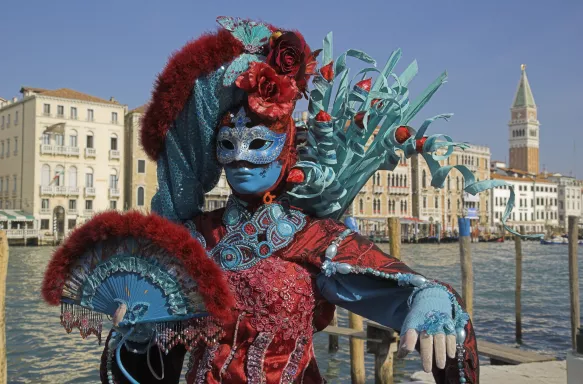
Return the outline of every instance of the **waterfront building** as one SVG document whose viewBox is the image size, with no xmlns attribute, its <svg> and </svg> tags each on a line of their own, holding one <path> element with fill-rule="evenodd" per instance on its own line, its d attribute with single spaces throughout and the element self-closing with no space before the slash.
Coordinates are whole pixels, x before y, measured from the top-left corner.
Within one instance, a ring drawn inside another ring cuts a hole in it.
<svg viewBox="0 0 583 384">
<path fill-rule="evenodd" d="M 509 130 L 509 167 L 535 175 L 539 174 L 539 122 L 537 119 L 537 109 L 526 73 L 526 65 L 521 65 L 521 76 L 511 109 L 511 118 L 508 124 Z"/>
<path fill-rule="evenodd" d="M 581 212 L 581 204 L 582 194 L 581 187 L 577 182 L 574 177 L 568 176 L 564 176 L 560 174 L 554 174 L 546 177 L 546 179 L 557 184 L 558 186 L 558 226 L 565 231 L 568 231 L 568 216 L 580 216 Z"/>
<path fill-rule="evenodd" d="M 457 221 L 458 217 L 467 217 L 471 219 L 473 228 L 487 232 L 490 221 L 490 206 L 489 199 L 490 191 L 486 191 L 476 196 L 471 195 L 463 191 L 464 183 L 461 173 L 454 168 L 447 177 L 442 188 L 438 189 L 431 186 L 431 176 L 428 165 L 423 158 L 415 155 L 412 159 L 412 194 L 413 216 L 419 219 L 430 223 L 428 236 L 437 236 L 438 232 L 443 235 L 454 235 L 458 233 L 459 229 Z M 447 160 L 440 162 L 441 165 L 466 165 L 474 174 L 477 181 L 489 180 L 490 174 L 490 150 L 487 146 L 470 145 L 464 150 L 456 148 Z"/>
<path fill-rule="evenodd" d="M 96 212 L 111 209 L 122 209 L 123 183 L 122 151 L 124 147 L 123 123 L 126 107 L 112 98 L 107 100 L 65 88 L 52 90 L 24 87 L 20 91 L 23 96 L 0 103 L 0 178 L 2 185 L 0 196 L 0 209 L 18 210 L 34 216 L 42 237 L 55 237 L 60 240 L 71 229 L 90 218 Z"/>
<path fill-rule="evenodd" d="M 124 209 L 132 209 L 147 212 L 151 209 L 151 200 L 158 188 L 157 179 L 157 169 L 156 162 L 150 160 L 144 151 L 140 143 L 140 135 L 139 137 L 141 119 L 145 111 L 146 105 L 143 105 L 128 112 L 125 118 L 125 137 L 124 160 L 124 173 L 126 176 L 124 179 Z"/>
<path fill-rule="evenodd" d="M 510 227 L 518 231 L 523 224 L 527 233 L 540 233 L 545 232 L 549 233 L 558 228 L 559 224 L 558 184 L 539 175 L 534 176 L 527 172 L 505 167 L 494 167 L 492 171 L 491 178 L 495 180 L 504 180 L 515 189 L 515 206 L 507 222 Z M 506 208 L 510 195 L 510 189 L 508 185 L 492 189 L 490 204 L 492 208 L 492 219 L 491 224 L 501 230 L 500 221 Z"/>
</svg>

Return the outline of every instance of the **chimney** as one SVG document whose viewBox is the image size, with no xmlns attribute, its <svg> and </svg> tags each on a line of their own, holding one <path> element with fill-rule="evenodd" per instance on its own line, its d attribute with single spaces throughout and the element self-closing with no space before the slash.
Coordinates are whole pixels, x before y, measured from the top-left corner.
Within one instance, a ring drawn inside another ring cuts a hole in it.
<svg viewBox="0 0 583 384">
<path fill-rule="evenodd" d="M 111 96 L 109 101 L 112 102 L 117 103 L 117 102 L 113 96 Z"/>
<path fill-rule="evenodd" d="M 13 103 L 15 103 L 19 100 L 18 99 L 17 97 L 13 97 L 12 100 Z"/>
</svg>

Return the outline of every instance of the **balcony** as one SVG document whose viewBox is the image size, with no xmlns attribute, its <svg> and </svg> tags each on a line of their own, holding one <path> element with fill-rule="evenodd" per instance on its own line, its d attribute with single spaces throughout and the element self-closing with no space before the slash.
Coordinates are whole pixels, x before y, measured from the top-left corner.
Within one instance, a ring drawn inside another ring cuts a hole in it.
<svg viewBox="0 0 583 384">
<path fill-rule="evenodd" d="M 39 233 L 38 229 L 9 229 L 5 231 L 7 232 L 7 238 L 11 239 L 28 238 L 38 237 Z"/>
<path fill-rule="evenodd" d="M 109 188 L 109 196 L 112 197 L 116 197 L 116 198 L 120 196 L 120 190 L 117 188 Z"/>
<path fill-rule="evenodd" d="M 86 217 L 90 217 L 94 215 L 94 210 L 92 209 L 84 209 L 83 211 L 83 215 Z"/>
<path fill-rule="evenodd" d="M 91 157 L 95 158 L 96 156 L 96 152 L 95 148 L 85 148 L 85 157 L 87 158 Z"/>
<path fill-rule="evenodd" d="M 402 187 L 393 186 L 389 187 L 389 193 L 391 194 L 404 195 L 408 195 L 409 193 L 409 187 L 404 186 Z"/>
<path fill-rule="evenodd" d="M 79 188 L 77 187 L 59 186 L 40 186 L 40 194 L 43 195 L 52 195 L 50 196 L 59 195 L 67 196 L 72 195 L 79 195 Z"/>
<path fill-rule="evenodd" d="M 79 147 L 64 146 L 48 144 L 41 144 L 40 150 L 41 154 L 55 155 L 74 156 L 79 156 Z"/>
<path fill-rule="evenodd" d="M 68 214 L 66 215 L 70 215 L 75 216 L 79 213 L 78 212 L 76 208 L 74 209 L 67 209 L 66 213 Z"/>
<path fill-rule="evenodd" d="M 85 187 L 84 192 L 85 196 L 95 196 L 95 188 L 93 187 Z"/>
<path fill-rule="evenodd" d="M 384 191 L 384 187 L 383 187 L 379 185 L 375 185 L 373 188 L 374 195 L 375 194 L 382 194 Z"/>
<path fill-rule="evenodd" d="M 115 160 L 120 159 L 120 151 L 118 150 L 110 150 L 109 153 L 109 159 L 112 160 L 117 159 Z"/>
<path fill-rule="evenodd" d="M 39 213 L 42 215 L 50 215 L 52 212 L 53 211 L 49 208 L 40 208 Z"/>
</svg>

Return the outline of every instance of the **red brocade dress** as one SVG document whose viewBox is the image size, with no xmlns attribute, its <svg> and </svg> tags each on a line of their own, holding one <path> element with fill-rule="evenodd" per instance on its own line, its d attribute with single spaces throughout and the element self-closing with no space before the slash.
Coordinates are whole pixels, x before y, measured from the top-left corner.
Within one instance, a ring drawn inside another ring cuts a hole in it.
<svg viewBox="0 0 583 384">
<path fill-rule="evenodd" d="M 314 219 L 303 215 L 304 222 L 289 244 L 245 269 L 223 272 L 236 299 L 235 322 L 224 325 L 224 335 L 216 345 L 209 347 L 204 345 L 191 351 L 186 376 L 187 383 L 248 383 L 252 384 L 301 383 L 325 383 L 318 369 L 313 346 L 313 334 L 325 328 L 331 321 L 336 305 L 343 306 L 343 300 L 337 300 L 334 304 L 325 298 L 326 284 L 337 284 L 325 278 L 322 272 L 326 249 L 334 242 L 340 244 L 334 260 L 363 268 L 370 268 L 381 273 L 416 274 L 400 261 L 384 253 L 372 243 L 358 234 L 351 234 L 343 240 L 341 235 L 347 228 L 339 222 L 328 219 Z M 144 355 L 133 354 L 122 350 L 122 361 L 125 368 L 141 383 L 178 383 L 186 350 L 178 345 L 163 357 L 165 377 L 161 381 L 151 376 Z M 225 208 L 197 216 L 193 222 L 209 254 L 229 232 L 224 222 Z M 387 308 L 380 316 L 388 320 L 380 322 L 397 329 L 407 311 L 406 300 L 411 291 L 398 286 L 395 282 L 376 277 L 361 276 L 398 292 L 393 303 L 382 302 Z M 464 369 L 467 383 L 477 383 L 478 365 L 476 342 L 471 323 L 467 323 L 466 330 Z M 448 358 L 445 370 L 433 369 L 436 383 L 459 383 L 458 360 Z M 112 366 L 113 382 L 127 383 L 114 361 Z M 108 353 L 107 346 L 102 358 L 101 377 L 103 382 L 107 383 L 106 361 Z M 153 371 L 160 372 L 160 363 L 152 358 Z M 358 314 L 371 318 L 366 309 Z M 359 312 L 357 306 L 346 307 L 354 312 Z M 363 302 L 363 308 L 376 307 Z M 376 308 L 380 304 L 377 297 Z"/>
</svg>

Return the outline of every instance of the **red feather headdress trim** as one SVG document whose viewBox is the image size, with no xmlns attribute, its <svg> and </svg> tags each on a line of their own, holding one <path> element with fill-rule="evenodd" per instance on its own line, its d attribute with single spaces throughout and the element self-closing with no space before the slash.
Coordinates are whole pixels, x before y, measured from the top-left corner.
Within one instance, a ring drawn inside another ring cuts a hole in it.
<svg viewBox="0 0 583 384">
<path fill-rule="evenodd" d="M 66 241 L 54 254 L 45 273 L 41 292 L 45 301 L 52 305 L 58 305 L 61 299 L 62 291 L 72 265 L 77 258 L 97 243 L 108 238 L 124 237 L 147 238 L 154 244 L 167 251 L 181 261 L 187 273 L 197 281 L 199 293 L 203 298 L 206 308 L 212 316 L 220 320 L 227 321 L 231 320 L 235 301 L 222 271 L 207 255 L 200 243 L 193 238 L 185 227 L 171 222 L 155 214 L 144 215 L 138 212 L 130 212 L 123 214 L 116 212 L 106 212 L 96 216 L 88 223 L 73 231 Z"/>
</svg>

